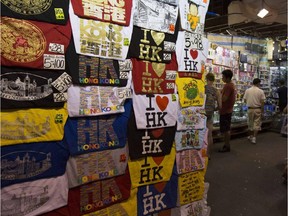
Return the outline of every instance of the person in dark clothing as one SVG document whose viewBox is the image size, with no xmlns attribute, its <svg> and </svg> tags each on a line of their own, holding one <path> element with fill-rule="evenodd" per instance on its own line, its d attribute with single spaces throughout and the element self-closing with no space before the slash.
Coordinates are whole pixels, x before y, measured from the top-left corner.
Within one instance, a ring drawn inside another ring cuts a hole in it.
<svg viewBox="0 0 288 216">
<path fill-rule="evenodd" d="M 282 113 L 284 109 L 287 105 L 287 87 L 285 85 L 285 80 L 281 79 L 279 82 L 280 86 L 277 90 L 277 91 L 279 98 L 279 102 L 278 100 L 279 104 L 278 104 L 279 106 L 279 111 Z"/>
</svg>

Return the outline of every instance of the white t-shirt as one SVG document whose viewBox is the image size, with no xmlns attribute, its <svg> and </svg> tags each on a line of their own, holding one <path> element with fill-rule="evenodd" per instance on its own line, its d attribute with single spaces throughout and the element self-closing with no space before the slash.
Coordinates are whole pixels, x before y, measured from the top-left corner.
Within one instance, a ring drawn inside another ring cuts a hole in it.
<svg viewBox="0 0 288 216">
<path fill-rule="evenodd" d="M 263 90 L 255 86 L 253 86 L 251 87 L 245 91 L 245 93 L 243 97 L 244 100 L 246 100 L 246 103 L 248 107 L 261 107 L 261 101 L 266 99 L 265 95 Z"/>
</svg>

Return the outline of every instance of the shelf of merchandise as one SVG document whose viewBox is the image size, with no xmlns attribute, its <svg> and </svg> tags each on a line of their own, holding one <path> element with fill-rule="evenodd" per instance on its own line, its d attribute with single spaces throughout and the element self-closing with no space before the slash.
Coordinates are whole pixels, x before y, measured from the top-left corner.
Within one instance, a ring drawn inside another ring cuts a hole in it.
<svg viewBox="0 0 288 216">
<path fill-rule="evenodd" d="M 270 96 L 271 94 L 271 85 L 270 87 L 271 83 L 269 67 L 265 65 L 259 65 L 259 75 L 258 73 L 259 78 L 261 81 L 261 89 L 264 91 L 266 98 Z"/>
</svg>

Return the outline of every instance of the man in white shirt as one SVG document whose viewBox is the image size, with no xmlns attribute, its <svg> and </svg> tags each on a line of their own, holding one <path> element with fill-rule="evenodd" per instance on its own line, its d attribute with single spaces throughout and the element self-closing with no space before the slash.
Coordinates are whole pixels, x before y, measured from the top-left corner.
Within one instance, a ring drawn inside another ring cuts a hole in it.
<svg viewBox="0 0 288 216">
<path fill-rule="evenodd" d="M 260 88 L 259 89 L 261 80 L 259 78 L 255 78 L 253 81 L 253 86 L 246 90 L 243 98 L 248 107 L 248 126 L 249 134 L 248 139 L 254 144 L 256 144 L 256 137 L 258 133 L 259 130 L 261 130 L 261 123 L 262 125 L 261 117 L 263 116 L 264 112 L 264 102 L 266 98 L 264 92 Z"/>
</svg>

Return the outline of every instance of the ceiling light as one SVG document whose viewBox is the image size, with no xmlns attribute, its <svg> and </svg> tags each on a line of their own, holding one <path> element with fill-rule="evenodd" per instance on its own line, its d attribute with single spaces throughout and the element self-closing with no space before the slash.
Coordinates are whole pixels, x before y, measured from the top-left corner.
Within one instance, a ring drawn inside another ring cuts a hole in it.
<svg viewBox="0 0 288 216">
<path fill-rule="evenodd" d="M 264 8 L 263 8 L 258 12 L 257 16 L 261 18 L 263 18 L 270 12 Z"/>
</svg>

